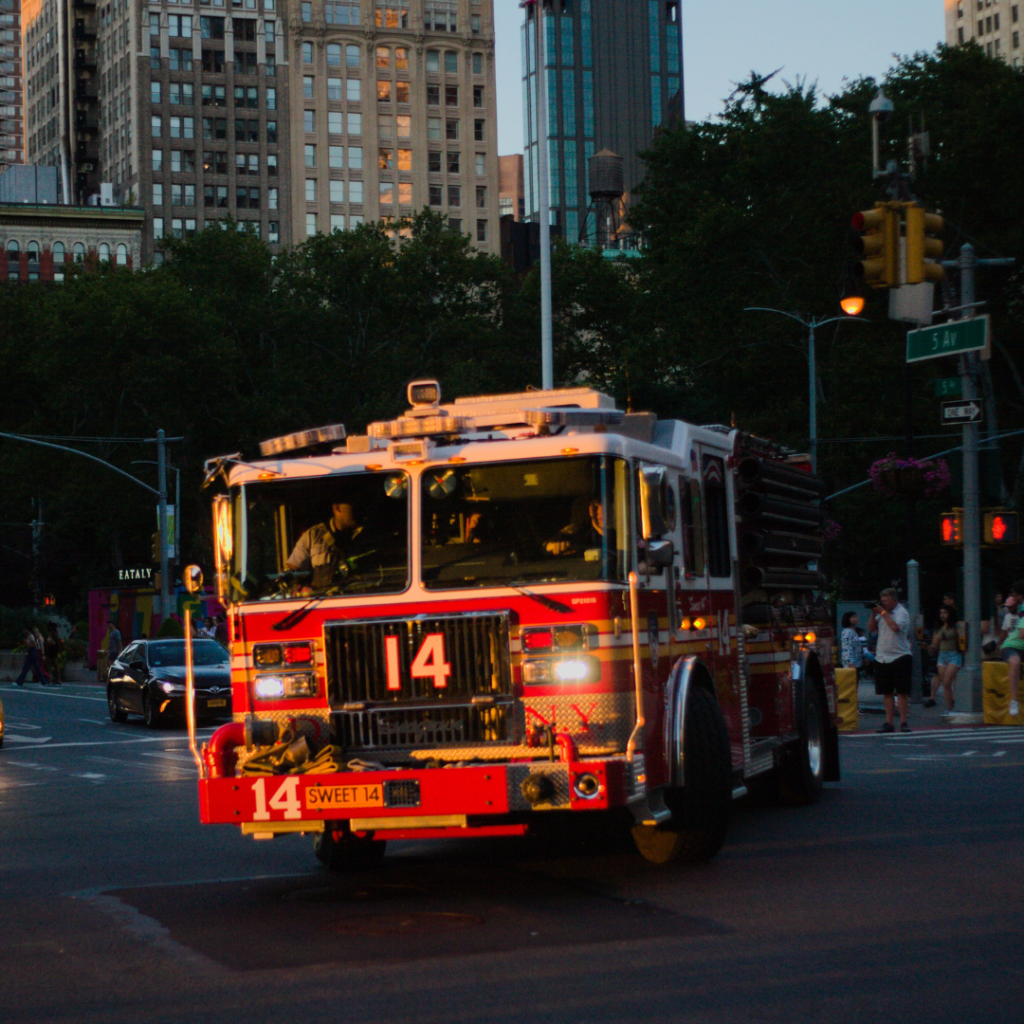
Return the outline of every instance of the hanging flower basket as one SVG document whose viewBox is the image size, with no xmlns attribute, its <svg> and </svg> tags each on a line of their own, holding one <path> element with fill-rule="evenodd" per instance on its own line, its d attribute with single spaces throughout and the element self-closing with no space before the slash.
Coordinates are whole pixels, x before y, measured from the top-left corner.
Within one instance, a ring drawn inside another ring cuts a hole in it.
<svg viewBox="0 0 1024 1024">
<path fill-rule="evenodd" d="M 951 481 L 951 475 L 945 459 L 918 460 L 898 457 L 896 453 L 891 453 L 870 465 L 869 475 L 876 490 L 891 497 L 924 498 L 936 496 L 948 487 Z"/>
</svg>

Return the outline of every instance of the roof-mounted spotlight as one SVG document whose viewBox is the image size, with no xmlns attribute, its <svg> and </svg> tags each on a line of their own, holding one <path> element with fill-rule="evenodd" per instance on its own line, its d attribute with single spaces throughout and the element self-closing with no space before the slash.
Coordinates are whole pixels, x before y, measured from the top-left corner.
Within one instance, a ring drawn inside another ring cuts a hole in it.
<svg viewBox="0 0 1024 1024">
<path fill-rule="evenodd" d="M 418 380 L 410 383 L 407 388 L 407 396 L 409 404 L 412 408 L 430 407 L 439 405 L 441 400 L 441 388 L 439 382 L 435 380 Z"/>
</svg>

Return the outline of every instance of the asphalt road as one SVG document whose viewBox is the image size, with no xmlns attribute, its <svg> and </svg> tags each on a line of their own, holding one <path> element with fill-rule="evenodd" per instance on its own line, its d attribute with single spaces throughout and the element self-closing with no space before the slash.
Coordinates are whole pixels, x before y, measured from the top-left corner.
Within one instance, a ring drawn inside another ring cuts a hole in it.
<svg viewBox="0 0 1024 1024">
<path fill-rule="evenodd" d="M 1024 1018 L 1024 730 L 988 728 L 843 737 L 844 776 L 815 807 L 795 809 L 749 800 L 738 803 L 731 838 L 714 863 L 698 867 L 653 868 L 607 832 L 550 839 L 393 844 L 382 868 L 361 876 L 331 876 L 317 865 L 306 837 L 257 842 L 229 828 L 199 826 L 192 763 L 182 730 L 148 731 L 138 719 L 113 726 L 98 687 L 74 684 L 58 689 L 0 687 L 8 722 L 7 742 L 0 754 L 0 1021 L 149 1022 L 468 1022 L 702 1022 L 1015 1022 Z"/>
</svg>

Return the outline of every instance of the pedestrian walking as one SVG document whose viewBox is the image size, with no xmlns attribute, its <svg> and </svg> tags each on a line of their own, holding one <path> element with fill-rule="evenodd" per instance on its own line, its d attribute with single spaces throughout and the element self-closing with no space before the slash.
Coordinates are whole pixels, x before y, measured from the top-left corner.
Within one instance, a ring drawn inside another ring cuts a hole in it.
<svg viewBox="0 0 1024 1024">
<path fill-rule="evenodd" d="M 108 664 L 112 664 L 116 659 L 123 648 L 123 642 L 122 635 L 115 622 L 112 618 L 109 622 L 109 629 L 107 641 L 107 652 Z"/>
<path fill-rule="evenodd" d="M 45 665 L 50 676 L 51 685 L 60 685 L 62 681 L 61 676 L 62 668 L 63 642 L 59 635 L 56 623 L 50 622 L 44 644 Z"/>
<path fill-rule="evenodd" d="M 952 609 L 945 603 L 939 610 L 939 622 L 933 633 L 929 647 L 932 654 L 936 656 L 936 669 L 931 681 L 930 695 L 923 703 L 923 707 L 935 707 L 938 689 L 943 689 L 947 715 L 953 711 L 955 700 L 955 682 L 959 671 L 963 663 L 963 657 L 959 649 L 959 634 L 955 619 L 955 605 Z"/>
<path fill-rule="evenodd" d="M 25 656 L 21 670 L 15 681 L 17 686 L 23 687 L 27 675 L 30 670 L 34 681 L 40 681 L 43 676 L 43 670 L 40 659 L 41 649 L 36 639 L 34 631 L 30 628 L 26 628 L 23 632 L 22 645 L 25 650 Z"/>
<path fill-rule="evenodd" d="M 1022 600 L 1024 600 L 1024 581 L 1012 585 L 1006 605 L 1009 612 L 1003 623 L 1005 638 L 1001 646 L 1001 652 L 1009 667 L 1008 685 L 1009 689 L 1009 716 L 1016 717 L 1019 713 L 1018 691 L 1021 669 L 1021 661 L 1024 656 L 1024 616 L 1020 615 Z"/>
<path fill-rule="evenodd" d="M 877 630 L 878 638 L 875 654 L 875 692 L 883 697 L 886 719 L 878 732 L 889 733 L 895 732 L 894 713 L 898 707 L 901 733 L 911 732 L 906 716 L 911 688 L 913 662 L 910 637 L 910 618 L 906 608 L 899 603 L 897 591 L 893 587 L 881 591 L 879 603 L 872 608 L 868 628 L 868 633 Z"/>
<path fill-rule="evenodd" d="M 863 646 L 858 629 L 859 622 L 857 612 L 847 611 L 843 616 L 841 622 L 841 659 L 842 667 L 860 670 L 864 661 Z"/>
</svg>

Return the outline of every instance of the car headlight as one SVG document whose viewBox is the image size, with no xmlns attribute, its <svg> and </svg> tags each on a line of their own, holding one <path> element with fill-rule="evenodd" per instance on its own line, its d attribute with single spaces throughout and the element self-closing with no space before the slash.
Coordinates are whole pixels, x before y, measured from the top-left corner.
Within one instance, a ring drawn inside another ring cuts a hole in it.
<svg viewBox="0 0 1024 1024">
<path fill-rule="evenodd" d="M 255 694 L 258 698 L 266 700 L 306 697 L 314 697 L 317 693 L 317 684 L 315 675 L 310 672 L 289 674 L 264 674 L 257 676 L 255 684 Z"/>
<path fill-rule="evenodd" d="M 164 680 L 160 680 L 157 684 L 160 690 L 167 695 L 179 695 L 186 693 L 186 686 L 182 684 Z"/>
</svg>

